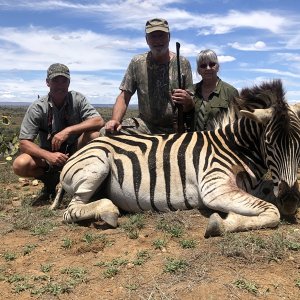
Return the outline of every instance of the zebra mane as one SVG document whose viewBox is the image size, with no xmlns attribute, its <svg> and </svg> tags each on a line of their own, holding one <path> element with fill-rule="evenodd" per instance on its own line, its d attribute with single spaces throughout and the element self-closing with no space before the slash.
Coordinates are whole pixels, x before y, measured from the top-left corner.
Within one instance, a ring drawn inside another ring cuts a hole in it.
<svg viewBox="0 0 300 300">
<path fill-rule="evenodd" d="M 212 120 L 207 124 L 207 130 L 214 130 L 218 128 L 221 128 L 233 122 L 237 119 L 237 116 L 234 107 L 230 106 L 228 110 L 228 111 L 225 112 L 218 115 Z"/>
<path fill-rule="evenodd" d="M 232 104 L 236 110 L 247 110 L 252 112 L 256 109 L 263 109 L 273 107 L 276 111 L 284 109 L 286 107 L 285 92 L 283 88 L 282 83 L 280 79 L 278 79 L 268 82 L 263 82 L 260 86 L 255 85 L 254 87 L 250 88 L 243 88 L 240 93 L 240 97 L 234 99 Z"/>
<path fill-rule="evenodd" d="M 252 112 L 256 109 L 266 109 L 272 107 L 274 111 L 273 115 L 277 118 L 288 121 L 289 117 L 288 112 L 288 105 L 285 98 L 285 92 L 283 88 L 282 83 L 280 79 L 278 79 L 268 82 L 264 82 L 260 85 L 256 85 L 251 88 L 243 88 L 240 93 L 240 97 L 235 97 L 229 104 L 229 108 L 227 112 L 218 116 L 217 118 L 213 120 L 210 129 L 214 129 L 222 127 L 240 118 L 241 117 L 239 113 L 240 110 L 247 110 Z M 285 122 L 286 125 L 290 122 Z"/>
</svg>

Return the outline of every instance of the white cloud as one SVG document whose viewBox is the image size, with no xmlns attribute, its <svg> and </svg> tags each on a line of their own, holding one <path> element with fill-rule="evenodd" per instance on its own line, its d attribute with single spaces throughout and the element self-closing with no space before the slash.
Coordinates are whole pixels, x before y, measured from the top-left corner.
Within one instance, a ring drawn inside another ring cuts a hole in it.
<svg viewBox="0 0 300 300">
<path fill-rule="evenodd" d="M 246 70 L 248 71 L 262 73 L 271 74 L 279 76 L 286 76 L 296 78 L 300 78 L 300 74 L 293 73 L 288 71 L 284 71 L 275 69 L 261 68 L 250 68 Z"/>
<path fill-rule="evenodd" d="M 0 1 L 0 8 L 8 10 L 14 9 L 27 10 L 47 11 L 56 10 L 63 14 L 77 14 L 84 18 L 101 16 L 101 21 L 106 23 L 110 28 L 121 29 L 134 29 L 140 31 L 144 31 L 145 20 L 157 16 L 165 18 L 169 21 L 171 28 L 175 30 L 198 29 L 200 34 L 222 34 L 230 32 L 235 29 L 244 27 L 265 30 L 275 33 L 281 33 L 287 28 L 291 27 L 297 22 L 297 16 L 285 16 L 278 13 L 262 10 L 255 10 L 244 12 L 237 10 L 231 10 L 225 14 L 218 14 L 189 12 L 187 9 L 180 9 L 173 6 L 179 3 L 189 5 L 189 1 L 171 0 L 160 2 L 153 0 L 128 0 L 124 1 L 110 0 L 78 2 L 72 1 L 21 1 L 11 0 L 9 1 Z"/>
<path fill-rule="evenodd" d="M 240 44 L 239 42 L 229 43 L 228 46 L 230 46 L 235 49 L 243 51 L 268 51 L 273 50 L 269 47 L 267 47 L 266 43 L 262 41 L 257 41 L 257 42 L 250 44 Z"/>
<path fill-rule="evenodd" d="M 133 53 L 142 48 L 147 48 L 144 38 L 130 39 L 126 39 L 121 37 L 95 33 L 91 31 L 86 31 L 82 30 L 69 32 L 58 29 L 45 29 L 33 27 L 23 29 L 9 28 L 0 28 L 0 41 L 2 41 L 2 46 L 0 49 L 0 55 L 6 59 L 0 65 L 0 70 L 9 69 L 15 65 L 19 69 L 39 70 L 47 68 L 50 63 L 55 62 L 65 62 L 72 70 L 88 70 L 92 71 L 99 70 L 117 70 L 126 68 L 127 64 Z M 125 48 L 129 52 L 124 52 Z"/>
<path fill-rule="evenodd" d="M 113 80 L 105 77 L 88 75 L 76 74 L 71 74 L 71 79 L 70 90 L 74 90 L 79 91 L 85 95 L 91 103 L 105 104 L 103 103 L 114 103 L 116 97 L 119 93 L 119 88 L 120 83 L 119 80 Z M 38 95 L 42 96 L 48 94 L 48 88 L 45 82 L 45 76 L 41 76 L 41 79 L 32 79 L 26 80 L 19 78 L 1 79 L 0 100 L 3 101 L 26 102 L 31 102 L 37 99 Z"/>
<path fill-rule="evenodd" d="M 300 54 L 296 53 L 290 53 L 284 52 L 286 53 L 277 53 L 276 56 L 276 61 L 282 61 L 280 62 L 284 61 L 290 64 L 290 62 L 295 63 L 299 63 L 300 61 Z"/>
<path fill-rule="evenodd" d="M 234 29 L 243 28 L 245 27 L 254 29 L 267 30 L 273 33 L 279 34 L 283 32 L 287 28 L 291 27 L 295 22 L 293 18 L 287 19 L 283 16 L 278 15 L 265 11 L 252 11 L 244 13 L 236 10 L 232 10 L 226 15 L 219 16 L 218 14 L 204 15 L 200 18 L 201 22 L 198 22 L 200 29 L 199 34 L 224 34 L 233 31 Z"/>
<path fill-rule="evenodd" d="M 300 35 L 298 31 L 297 34 L 293 34 L 287 42 L 286 47 L 288 49 L 300 49 Z"/>
<path fill-rule="evenodd" d="M 232 56 L 219 55 L 218 57 L 219 63 L 223 63 L 235 61 L 237 59 Z"/>
</svg>

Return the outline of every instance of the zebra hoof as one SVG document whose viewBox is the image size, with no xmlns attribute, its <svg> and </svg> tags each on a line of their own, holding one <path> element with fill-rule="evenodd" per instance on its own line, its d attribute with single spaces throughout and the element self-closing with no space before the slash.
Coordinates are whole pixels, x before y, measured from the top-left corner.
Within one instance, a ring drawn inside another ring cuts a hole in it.
<svg viewBox="0 0 300 300">
<path fill-rule="evenodd" d="M 218 213 L 213 213 L 210 217 L 208 223 L 204 237 L 207 238 L 216 236 L 220 236 L 224 232 L 223 225 L 223 220 L 219 215 Z"/>
<path fill-rule="evenodd" d="M 116 228 L 118 224 L 118 213 L 106 212 L 102 212 L 101 215 L 101 219 L 106 223 L 111 226 L 111 227 Z"/>
</svg>

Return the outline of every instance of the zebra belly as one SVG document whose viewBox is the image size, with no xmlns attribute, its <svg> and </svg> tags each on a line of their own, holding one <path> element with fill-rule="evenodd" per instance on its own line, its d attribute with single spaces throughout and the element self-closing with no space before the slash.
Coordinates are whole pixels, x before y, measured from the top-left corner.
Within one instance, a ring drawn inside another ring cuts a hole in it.
<svg viewBox="0 0 300 300">
<path fill-rule="evenodd" d="M 106 191 L 107 197 L 118 207 L 125 211 L 131 212 L 150 211 L 156 211 L 165 212 L 173 210 L 184 210 L 199 207 L 203 205 L 198 192 L 198 187 L 194 185 L 187 185 L 187 192 L 184 194 L 181 186 L 176 185 L 172 185 L 168 194 L 164 188 L 163 191 L 159 189 L 152 191 L 149 190 L 149 182 L 145 183 L 143 189 L 142 187 L 137 191 L 129 183 L 122 186 L 117 182 L 112 180 L 108 185 Z"/>
</svg>

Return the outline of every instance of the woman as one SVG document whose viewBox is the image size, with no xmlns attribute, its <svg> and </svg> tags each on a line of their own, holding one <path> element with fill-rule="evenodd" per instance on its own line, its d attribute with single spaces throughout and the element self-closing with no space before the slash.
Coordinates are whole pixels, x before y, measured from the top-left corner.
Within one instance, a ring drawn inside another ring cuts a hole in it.
<svg viewBox="0 0 300 300">
<path fill-rule="evenodd" d="M 200 52 L 197 57 L 197 71 L 202 78 L 201 81 L 194 85 L 195 103 L 194 131 L 208 130 L 212 128 L 212 121 L 215 120 L 218 115 L 227 111 L 231 100 L 239 95 L 237 89 L 220 79 L 217 74 L 219 70 L 219 64 L 217 55 L 213 50 L 207 49 Z"/>
</svg>

